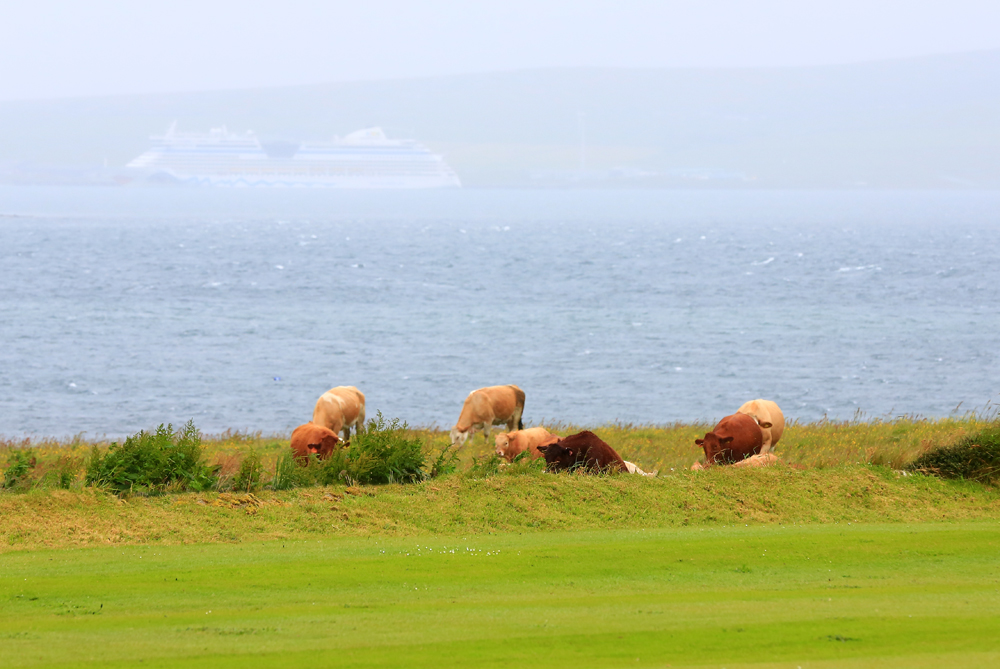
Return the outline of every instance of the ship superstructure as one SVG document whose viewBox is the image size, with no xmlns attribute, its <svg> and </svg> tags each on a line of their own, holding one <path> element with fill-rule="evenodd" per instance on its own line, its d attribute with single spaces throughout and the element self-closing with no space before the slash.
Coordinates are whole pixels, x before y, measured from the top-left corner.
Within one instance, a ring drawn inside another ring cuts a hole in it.
<svg viewBox="0 0 1000 669">
<path fill-rule="evenodd" d="M 303 186 L 345 188 L 428 188 L 461 186 L 460 180 L 440 155 L 434 154 L 415 140 L 389 139 L 379 127 L 361 130 L 332 141 L 260 141 L 251 131 L 241 134 L 229 132 L 225 127 L 212 129 L 209 133 L 178 132 L 172 125 L 166 134 L 151 137 L 151 148 L 127 164 L 128 168 L 141 171 L 151 178 L 197 184 L 233 186 Z"/>
</svg>

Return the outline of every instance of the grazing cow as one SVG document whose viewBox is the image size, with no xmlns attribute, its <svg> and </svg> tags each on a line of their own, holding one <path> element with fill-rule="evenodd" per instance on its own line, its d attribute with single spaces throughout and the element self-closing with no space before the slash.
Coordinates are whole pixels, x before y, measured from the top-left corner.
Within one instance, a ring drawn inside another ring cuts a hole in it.
<svg viewBox="0 0 1000 669">
<path fill-rule="evenodd" d="M 762 433 L 763 442 L 761 450 L 761 455 L 771 452 L 782 436 L 785 423 L 783 413 L 775 402 L 761 399 L 745 402 L 736 412 L 751 416 L 758 424 Z"/>
<path fill-rule="evenodd" d="M 755 420 L 746 414 L 738 413 L 723 418 L 712 431 L 708 432 L 703 439 L 696 439 L 695 443 L 703 448 L 705 455 L 705 466 L 710 466 L 714 464 L 729 464 L 741 461 L 750 456 L 758 454 L 761 449 L 763 440 L 760 428 Z"/>
<path fill-rule="evenodd" d="M 628 461 L 623 461 L 627 469 L 628 473 L 632 474 L 636 474 L 649 477 L 656 477 L 659 471 L 645 472 L 633 463 Z"/>
<path fill-rule="evenodd" d="M 452 445 L 465 443 L 478 427 L 484 431 L 484 439 L 488 440 L 491 425 L 506 424 L 508 432 L 523 429 L 522 417 L 525 399 L 525 393 L 515 385 L 506 385 L 481 388 L 470 393 L 464 402 L 460 416 L 450 435 Z"/>
<path fill-rule="evenodd" d="M 583 431 L 576 434 L 570 435 L 553 443 L 539 447 L 546 460 L 547 471 L 555 472 L 566 469 L 583 468 L 594 473 L 611 472 L 627 472 L 626 464 L 613 448 L 590 431 Z"/>
<path fill-rule="evenodd" d="M 556 441 L 560 438 L 542 427 L 536 427 L 528 429 L 502 433 L 495 437 L 495 454 L 511 463 L 522 452 L 529 451 L 531 460 L 542 457 L 542 453 L 538 450 L 538 446 L 550 444 Z"/>
<path fill-rule="evenodd" d="M 336 433 L 343 433 L 345 440 L 349 439 L 351 426 L 355 428 L 356 433 L 364 428 L 365 416 L 365 395 L 353 386 L 338 386 L 324 393 L 318 400 L 315 406 L 312 422 L 329 429 Z"/>
<path fill-rule="evenodd" d="M 325 459 L 337 449 L 340 441 L 336 433 L 325 427 L 310 422 L 299 426 L 293 430 L 291 437 L 291 447 L 294 459 L 302 464 L 307 463 L 309 454 L 314 454 L 320 459 Z"/>
</svg>

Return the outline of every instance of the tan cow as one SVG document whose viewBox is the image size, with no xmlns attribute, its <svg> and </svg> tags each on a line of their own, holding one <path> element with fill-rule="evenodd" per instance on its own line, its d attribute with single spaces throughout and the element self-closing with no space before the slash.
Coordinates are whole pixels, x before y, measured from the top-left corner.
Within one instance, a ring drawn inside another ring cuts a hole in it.
<svg viewBox="0 0 1000 669">
<path fill-rule="evenodd" d="M 491 425 L 506 424 L 508 432 L 523 428 L 522 416 L 524 407 L 525 394 L 516 384 L 481 388 L 470 393 L 465 400 L 458 421 L 450 432 L 451 444 L 464 444 L 477 428 L 482 429 L 484 433 L 484 438 L 488 441 Z"/>
<path fill-rule="evenodd" d="M 324 393 L 318 400 L 315 406 L 312 422 L 327 428 L 336 433 L 342 432 L 346 441 L 350 436 L 350 428 L 354 427 L 356 433 L 364 428 L 365 416 L 365 396 L 354 386 L 338 386 Z"/>
<path fill-rule="evenodd" d="M 775 402 L 761 399 L 757 399 L 744 403 L 736 412 L 748 415 L 757 422 L 762 432 L 763 444 L 760 453 L 765 454 L 771 452 L 782 436 L 785 421 L 781 410 Z"/>
<path fill-rule="evenodd" d="M 772 453 L 762 454 L 754 455 L 732 465 L 734 467 L 739 467 L 756 468 L 769 466 L 780 462 L 779 458 Z"/>
<path fill-rule="evenodd" d="M 536 427 L 528 429 L 502 433 L 495 436 L 495 453 L 511 463 L 520 454 L 525 451 L 530 451 L 530 459 L 536 459 L 544 456 L 537 447 L 558 441 L 559 437 L 549 432 L 544 427 Z"/>
</svg>

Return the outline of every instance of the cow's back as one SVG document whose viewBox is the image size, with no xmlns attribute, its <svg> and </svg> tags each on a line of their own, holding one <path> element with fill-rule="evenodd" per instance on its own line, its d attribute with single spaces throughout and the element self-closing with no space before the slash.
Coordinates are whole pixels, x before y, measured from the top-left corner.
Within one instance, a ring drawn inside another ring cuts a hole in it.
<svg viewBox="0 0 1000 669">
<path fill-rule="evenodd" d="M 714 459 L 719 460 L 718 455 L 722 454 L 724 462 L 737 462 L 760 452 L 763 442 L 763 438 L 760 427 L 751 416 L 741 413 L 738 413 L 725 417 L 716 425 L 712 432 L 721 440 L 731 436 L 733 440 L 716 454 Z"/>
<path fill-rule="evenodd" d="M 782 411 L 774 401 L 760 399 L 755 399 L 745 403 L 738 409 L 737 413 L 749 415 L 759 423 L 764 422 L 772 423 L 770 428 L 761 428 L 764 448 L 769 450 L 777 444 L 783 433 L 785 421 Z"/>
<path fill-rule="evenodd" d="M 507 458 L 511 460 L 519 454 L 528 450 L 532 459 L 541 458 L 542 454 L 538 447 L 556 442 L 560 438 L 542 427 L 535 427 L 507 433 L 509 441 Z"/>
<path fill-rule="evenodd" d="M 482 423 L 489 423 L 512 416 L 519 404 L 523 409 L 524 393 L 516 386 L 504 385 L 479 388 L 471 392 L 463 403 L 463 408 L 456 426 L 462 430 L 467 430 L 470 426 Z"/>
<path fill-rule="evenodd" d="M 572 448 L 578 452 L 577 461 L 583 464 L 587 469 L 597 472 L 605 472 L 612 471 L 627 472 L 627 467 L 624 461 L 614 449 L 592 432 L 586 430 L 561 439 L 558 443 L 565 448 Z"/>
<path fill-rule="evenodd" d="M 340 386 L 331 389 L 320 396 L 315 405 L 312 422 L 326 427 L 336 432 L 340 432 L 345 426 L 356 425 L 364 420 L 364 414 L 365 396 L 354 386 Z"/>
</svg>

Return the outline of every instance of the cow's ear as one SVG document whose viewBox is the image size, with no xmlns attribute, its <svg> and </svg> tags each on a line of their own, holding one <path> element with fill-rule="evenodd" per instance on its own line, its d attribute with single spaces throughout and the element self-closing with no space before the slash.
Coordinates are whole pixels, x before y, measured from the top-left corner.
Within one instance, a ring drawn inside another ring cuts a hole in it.
<svg viewBox="0 0 1000 669">
<path fill-rule="evenodd" d="M 545 454 L 548 449 L 550 445 L 541 445 L 536 448 L 542 453 Z"/>
<path fill-rule="evenodd" d="M 698 446 L 702 446 L 704 443 L 704 439 L 702 439 L 698 438 L 700 439 L 695 439 L 695 444 Z"/>
<path fill-rule="evenodd" d="M 772 427 L 772 423 L 764 421 L 763 422 L 759 422 L 758 424 L 760 428 L 765 429 Z"/>
<path fill-rule="evenodd" d="M 729 436 L 728 437 L 724 437 L 719 439 L 720 445 L 727 445 L 733 441 L 735 437 Z"/>
<path fill-rule="evenodd" d="M 570 456 L 570 457 L 574 457 L 575 455 L 575 450 L 571 448 L 567 448 L 569 449 L 565 449 L 566 454 Z"/>
</svg>

